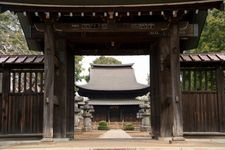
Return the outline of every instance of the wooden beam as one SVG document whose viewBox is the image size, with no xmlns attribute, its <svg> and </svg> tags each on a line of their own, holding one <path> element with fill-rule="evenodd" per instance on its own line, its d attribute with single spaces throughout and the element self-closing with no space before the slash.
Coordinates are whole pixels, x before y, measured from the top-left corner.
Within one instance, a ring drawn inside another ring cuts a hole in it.
<svg viewBox="0 0 225 150">
<path fill-rule="evenodd" d="M 146 49 L 148 48 L 144 49 L 116 49 L 110 48 L 112 49 L 108 48 L 110 49 L 97 49 L 93 50 L 87 49 L 77 49 L 73 50 L 74 54 L 77 55 L 149 55 L 152 48 Z"/>
<path fill-rule="evenodd" d="M 46 32 L 44 33 L 45 41 L 45 46 L 44 57 L 45 55 L 44 66 L 45 79 L 44 90 L 44 101 L 43 120 L 43 141 L 52 141 L 53 139 L 53 116 L 54 110 L 53 112 L 54 106 L 54 75 L 55 71 L 54 60 L 55 53 L 54 38 L 53 28 L 51 24 L 49 22 L 46 27 Z"/>
<path fill-rule="evenodd" d="M 71 23 L 65 24 L 66 23 L 60 24 L 56 24 L 54 25 L 54 29 L 59 32 L 149 32 L 149 34 L 163 34 L 162 30 L 167 30 L 168 26 L 168 23 L 164 22 L 166 23 L 75 23 L 69 24 Z"/>
<path fill-rule="evenodd" d="M 169 31 L 168 33 L 169 25 L 167 22 L 154 23 L 150 23 L 148 22 L 146 23 L 55 23 L 54 26 L 54 30 L 58 32 L 72 32 L 93 33 L 113 33 L 117 32 L 119 36 L 121 32 L 126 33 L 148 33 L 148 35 L 155 36 L 169 36 Z M 190 24 L 187 22 L 180 22 L 179 25 L 179 33 L 181 37 L 198 37 L 198 25 L 196 24 Z M 40 32 L 44 32 L 45 28 L 45 24 L 35 24 L 36 30 Z"/>
</svg>

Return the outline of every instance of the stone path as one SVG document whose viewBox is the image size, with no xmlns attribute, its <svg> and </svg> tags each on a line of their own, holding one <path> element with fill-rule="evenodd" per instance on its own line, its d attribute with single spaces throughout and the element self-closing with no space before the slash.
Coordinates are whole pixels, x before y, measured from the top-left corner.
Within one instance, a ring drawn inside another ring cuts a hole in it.
<svg viewBox="0 0 225 150">
<path fill-rule="evenodd" d="M 113 138 L 122 139 L 126 139 L 133 138 L 131 136 L 124 131 L 120 129 L 112 129 L 99 136 L 100 139 L 109 139 Z"/>
</svg>

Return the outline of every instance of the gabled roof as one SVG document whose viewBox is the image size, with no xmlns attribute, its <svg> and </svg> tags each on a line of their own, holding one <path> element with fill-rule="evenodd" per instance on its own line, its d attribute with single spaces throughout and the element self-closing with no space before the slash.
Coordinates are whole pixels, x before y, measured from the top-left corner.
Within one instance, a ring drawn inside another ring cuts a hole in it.
<svg viewBox="0 0 225 150">
<path fill-rule="evenodd" d="M 78 92 L 81 96 L 85 96 L 88 97 L 94 93 L 99 93 L 93 97 L 98 96 L 99 96 L 104 93 L 108 93 L 108 95 L 111 91 L 111 96 L 116 93 L 122 93 L 129 96 L 134 97 L 141 95 L 144 95 L 143 92 L 146 94 L 149 90 L 149 86 L 143 84 L 137 83 L 135 76 L 134 71 L 132 67 L 133 64 L 112 65 L 108 65 L 104 64 L 105 65 L 99 65 L 93 64 L 91 65 L 90 74 L 90 78 L 89 82 L 85 85 L 76 86 L 80 89 L 79 90 Z"/>
<path fill-rule="evenodd" d="M 138 83 L 137 82 L 135 76 L 134 71 L 132 67 L 133 64 L 112 65 L 106 65 L 108 64 L 101 65 L 93 64 L 91 65 L 90 74 L 90 81 L 85 85 L 77 86 L 80 88 L 88 90 L 101 91 L 120 91 L 139 90 L 144 89 L 149 87 L 149 86 Z"/>
</svg>

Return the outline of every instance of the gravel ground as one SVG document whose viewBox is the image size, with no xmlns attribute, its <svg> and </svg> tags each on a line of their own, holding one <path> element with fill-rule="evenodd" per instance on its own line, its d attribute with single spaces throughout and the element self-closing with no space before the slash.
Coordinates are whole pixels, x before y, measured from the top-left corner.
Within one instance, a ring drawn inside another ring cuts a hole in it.
<svg viewBox="0 0 225 150">
<path fill-rule="evenodd" d="M 129 131 L 124 132 L 123 130 L 111 130 L 107 131 L 78 132 L 75 133 L 76 140 L 69 141 L 57 140 L 53 142 L 40 142 L 40 140 L 6 141 L 0 141 L 0 149 L 5 150 L 225 150 L 225 137 L 198 138 L 193 137 L 187 139 L 183 141 L 170 142 L 171 138 L 162 138 L 159 140 L 153 140 L 149 138 L 133 138 L 136 137 L 149 137 L 149 134 L 147 132 Z M 109 139 L 101 139 L 96 137 L 102 137 L 106 136 L 111 138 Z"/>
<path fill-rule="evenodd" d="M 1 147 L 1 149 L 8 150 L 10 149 L 15 150 L 49 150 L 47 149 L 54 150 L 101 150 L 105 149 L 110 150 L 147 150 L 151 149 L 156 150 L 225 150 L 225 139 L 216 140 L 212 141 L 208 140 L 202 141 L 198 141 L 198 139 L 190 141 L 187 140 L 182 142 L 174 142 L 171 144 L 166 140 L 143 140 L 123 139 L 125 140 L 117 139 L 103 140 L 97 139 L 99 140 L 81 140 L 62 142 L 51 142 L 45 143 L 41 142 L 35 143 L 22 143 L 18 144 L 8 145 L 4 147 Z"/>
</svg>

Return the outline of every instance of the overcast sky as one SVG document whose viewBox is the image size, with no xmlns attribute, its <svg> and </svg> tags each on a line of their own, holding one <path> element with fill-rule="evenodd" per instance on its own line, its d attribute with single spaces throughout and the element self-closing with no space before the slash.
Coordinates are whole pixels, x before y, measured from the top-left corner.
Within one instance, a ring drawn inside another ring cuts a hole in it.
<svg viewBox="0 0 225 150">
<path fill-rule="evenodd" d="M 134 63 L 133 67 L 134 69 L 137 81 L 138 82 L 143 84 L 147 84 L 147 76 L 149 73 L 149 56 L 145 55 L 140 55 L 142 56 L 111 56 L 109 57 L 113 57 L 119 60 L 124 64 L 130 63 Z M 90 67 L 90 63 L 92 63 L 98 56 L 85 56 L 82 62 L 83 64 L 83 68 L 86 70 L 82 73 L 85 75 L 89 74 L 88 73 L 88 68 Z M 83 83 L 79 83 L 79 84 L 83 84 L 86 82 L 81 82 Z"/>
</svg>

